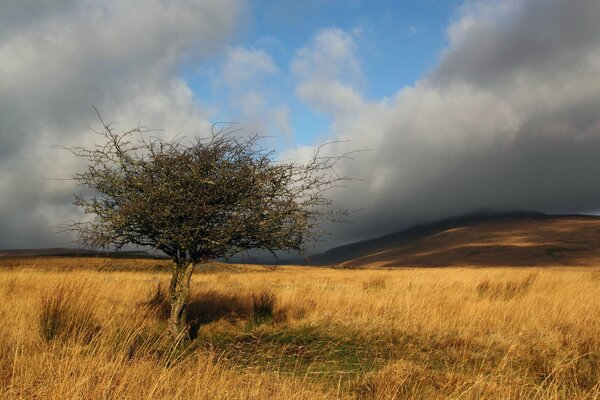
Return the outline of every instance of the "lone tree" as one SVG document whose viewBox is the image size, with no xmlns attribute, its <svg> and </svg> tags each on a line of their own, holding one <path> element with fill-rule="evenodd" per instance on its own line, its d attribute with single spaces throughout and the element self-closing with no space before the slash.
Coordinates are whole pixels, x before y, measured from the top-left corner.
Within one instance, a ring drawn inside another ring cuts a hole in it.
<svg viewBox="0 0 600 400">
<path fill-rule="evenodd" d="M 172 258 L 172 276 L 169 288 L 170 305 L 169 330 L 174 335 L 187 335 L 186 308 L 189 298 L 191 277 L 194 270 L 210 259 L 229 257 L 241 251 L 252 249 L 267 250 L 274 254 L 279 250 L 303 252 L 306 243 L 319 238 L 324 232 L 318 227 L 323 220 L 338 220 L 345 213 L 331 209 L 332 202 L 327 196 L 327 191 L 345 181 L 334 169 L 335 164 L 344 157 L 321 157 L 318 150 L 308 163 L 275 161 L 274 152 L 262 148 L 259 135 L 240 139 L 230 127 L 213 130 L 210 137 L 202 139 L 178 139 L 166 140 L 150 136 L 147 129 L 140 127 L 120 133 L 100 118 L 104 130 L 97 132 L 104 142 L 89 148 L 70 148 L 75 155 L 86 159 L 88 167 L 73 176 L 78 183 L 92 190 L 92 196 L 76 196 L 75 204 L 94 217 L 84 222 L 74 222 L 69 226 L 77 232 L 83 244 L 94 247 L 119 249 L 126 245 L 151 246 Z"/>
</svg>

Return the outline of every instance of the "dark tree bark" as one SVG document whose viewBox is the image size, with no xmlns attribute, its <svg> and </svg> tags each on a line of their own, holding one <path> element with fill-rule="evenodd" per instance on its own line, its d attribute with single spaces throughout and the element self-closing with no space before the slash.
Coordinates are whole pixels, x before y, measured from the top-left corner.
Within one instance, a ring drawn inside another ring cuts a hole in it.
<svg viewBox="0 0 600 400">
<path fill-rule="evenodd" d="M 187 307 L 189 303 L 190 293 L 190 283 L 195 264 L 190 261 L 186 260 L 184 261 L 177 261 L 173 263 L 173 270 L 171 282 L 169 287 L 170 309 L 170 314 L 168 320 L 168 328 L 171 334 L 175 337 L 182 337 L 185 339 L 189 339 L 189 328 L 187 322 Z"/>
</svg>

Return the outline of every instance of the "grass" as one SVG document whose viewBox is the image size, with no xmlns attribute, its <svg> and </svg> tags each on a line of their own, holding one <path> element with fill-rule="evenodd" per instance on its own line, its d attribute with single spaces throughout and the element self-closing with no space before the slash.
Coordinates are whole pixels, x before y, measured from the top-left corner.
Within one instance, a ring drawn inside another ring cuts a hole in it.
<svg viewBox="0 0 600 400">
<path fill-rule="evenodd" d="M 341 270 L 294 267 L 213 267 L 193 277 L 190 313 L 195 338 L 186 349 L 171 343 L 164 334 L 169 273 L 151 266 L 158 260 L 126 260 L 57 258 L 0 260 L 0 398 L 9 399 L 280 399 L 600 399 L 600 268 L 468 268 L 377 270 Z"/>
<path fill-rule="evenodd" d="M 82 291 L 80 287 L 66 285 L 62 285 L 55 288 L 46 290 L 41 296 L 38 313 L 38 327 L 41 338 L 48 342 L 58 339 L 67 340 L 81 340 L 88 342 L 100 329 L 94 317 L 94 311 L 93 296 Z"/>
<path fill-rule="evenodd" d="M 363 289 L 366 290 L 372 290 L 385 289 L 386 285 L 387 285 L 387 281 L 385 277 L 380 275 L 372 275 L 374 276 L 370 276 L 367 280 L 363 282 Z"/>
<path fill-rule="evenodd" d="M 538 273 L 531 273 L 522 278 L 492 281 L 489 277 L 479 283 L 476 288 L 478 294 L 480 298 L 487 297 L 492 299 L 509 300 L 515 297 L 525 295 L 531 288 L 537 279 Z"/>
<path fill-rule="evenodd" d="M 252 295 L 252 321 L 255 326 L 266 324 L 271 324 L 273 321 L 275 305 L 276 305 L 276 297 L 272 292 L 268 291 L 264 291 L 257 295 Z"/>
</svg>

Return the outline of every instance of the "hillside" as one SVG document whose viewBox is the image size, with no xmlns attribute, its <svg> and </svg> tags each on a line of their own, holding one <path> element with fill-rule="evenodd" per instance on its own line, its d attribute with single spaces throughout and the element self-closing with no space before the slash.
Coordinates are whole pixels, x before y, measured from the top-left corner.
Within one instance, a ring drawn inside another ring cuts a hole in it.
<svg viewBox="0 0 600 400">
<path fill-rule="evenodd" d="M 36 249 L 14 249 L 0 250 L 0 258 L 5 257 L 100 257 L 123 258 L 163 258 L 163 257 L 153 255 L 145 251 L 105 251 L 85 249 L 69 248 L 40 248 Z"/>
<path fill-rule="evenodd" d="M 310 263 L 314 265 L 330 265 L 349 268 L 357 267 L 464 266 L 583 266 L 600 264 L 600 217 L 584 215 L 565 215 L 555 216 L 527 212 L 498 215 L 476 215 L 446 220 L 413 228 L 381 237 L 334 248 L 324 253 L 311 257 Z"/>
</svg>

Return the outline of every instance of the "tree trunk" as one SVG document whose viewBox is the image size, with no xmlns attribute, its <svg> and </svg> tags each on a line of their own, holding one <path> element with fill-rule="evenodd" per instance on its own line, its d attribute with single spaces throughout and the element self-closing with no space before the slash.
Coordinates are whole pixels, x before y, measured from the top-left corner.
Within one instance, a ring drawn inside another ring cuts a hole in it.
<svg viewBox="0 0 600 400">
<path fill-rule="evenodd" d="M 189 337 L 189 328 L 187 324 L 186 313 L 190 295 L 190 282 L 195 263 L 186 260 L 181 262 L 174 262 L 173 267 L 173 273 L 169 291 L 171 307 L 168 323 L 168 327 L 171 334 L 175 337 L 183 337 L 186 341 Z"/>
</svg>

